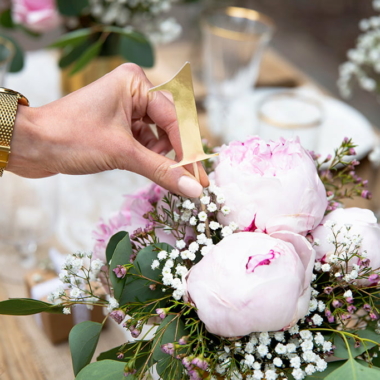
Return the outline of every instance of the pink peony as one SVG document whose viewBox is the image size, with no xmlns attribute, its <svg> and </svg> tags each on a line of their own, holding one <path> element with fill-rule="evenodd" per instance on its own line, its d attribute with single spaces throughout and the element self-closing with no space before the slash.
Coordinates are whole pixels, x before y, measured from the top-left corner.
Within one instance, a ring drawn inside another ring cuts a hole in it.
<svg viewBox="0 0 380 380">
<path fill-rule="evenodd" d="M 270 236 L 262 233 L 243 232 L 230 235 L 214 246 L 206 256 L 190 270 L 186 278 L 188 299 L 195 304 L 199 318 L 204 322 L 208 331 L 215 334 L 226 337 L 244 336 L 252 332 L 276 331 L 289 328 L 306 315 L 309 307 L 311 289 L 310 285 L 315 253 L 309 242 L 302 236 L 291 232 L 279 231 Z"/>
<path fill-rule="evenodd" d="M 96 241 L 93 253 L 94 257 L 105 261 L 105 249 L 111 237 L 116 233 L 120 231 L 126 231 L 131 234 L 139 228 L 150 228 L 153 224 L 143 216 L 154 208 L 152 204 L 159 203 L 168 191 L 155 184 L 153 184 L 134 194 L 125 196 L 126 200 L 120 211 L 116 213 L 110 218 L 108 224 L 101 220 L 93 234 Z M 156 228 L 156 236 L 159 238 L 160 242 L 164 242 L 174 246 L 176 240 L 173 235 L 165 233 L 162 228 Z"/>
<path fill-rule="evenodd" d="M 318 246 L 315 246 L 316 256 L 316 260 L 323 260 L 327 258 L 336 251 L 333 243 L 330 243 L 328 237 L 332 235 L 331 227 L 323 225 L 329 221 L 335 224 L 334 231 L 342 230 L 337 239 L 340 244 L 345 240 L 344 234 L 349 238 L 359 234 L 362 239 L 361 246 L 359 250 L 359 254 L 364 254 L 369 261 L 369 266 L 380 273 L 380 227 L 377 223 L 377 220 L 373 212 L 367 209 L 355 208 L 347 208 L 345 209 L 337 209 L 328 214 L 322 221 L 320 226 L 310 233 L 314 239 L 318 239 Z M 378 281 L 375 275 L 368 279 L 358 279 L 358 284 L 365 286 L 369 285 Z M 358 257 L 354 257 L 348 262 L 352 265 L 355 264 L 360 265 L 360 261 Z M 347 234 L 346 226 L 350 226 L 350 230 Z"/>
<path fill-rule="evenodd" d="M 12 0 L 12 16 L 15 23 L 20 24 L 32 31 L 39 33 L 43 33 L 58 27 L 61 23 L 61 19 L 56 6 L 55 0 Z"/>
<path fill-rule="evenodd" d="M 233 221 L 237 223 L 241 230 L 252 231 L 256 230 L 270 233 L 275 231 L 286 230 L 305 235 L 319 224 L 323 217 L 327 206 L 327 201 L 325 189 L 318 175 L 314 162 L 308 152 L 303 149 L 298 140 L 289 140 L 281 139 L 275 142 L 271 141 L 267 143 L 258 137 L 250 137 L 247 141 L 243 142 L 236 141 L 222 147 L 220 151 L 219 161 L 213 174 L 216 185 L 221 188 L 221 193 L 225 195 L 226 203 L 232 211 L 226 216 L 219 214 L 219 221 L 226 225 Z"/>
</svg>

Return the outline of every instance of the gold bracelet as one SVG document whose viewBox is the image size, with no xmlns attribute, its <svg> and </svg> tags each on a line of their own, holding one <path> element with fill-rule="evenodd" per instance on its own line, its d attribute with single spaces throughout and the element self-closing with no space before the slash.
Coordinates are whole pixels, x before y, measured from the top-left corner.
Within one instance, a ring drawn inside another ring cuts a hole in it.
<svg viewBox="0 0 380 380">
<path fill-rule="evenodd" d="M 28 106 L 29 104 L 28 100 L 21 94 L 12 90 L 0 87 L 0 178 L 3 174 L 3 172 L 7 165 L 9 160 L 9 155 L 11 152 L 10 145 L 13 133 L 13 129 L 15 121 L 18 104 L 20 104 Z"/>
</svg>

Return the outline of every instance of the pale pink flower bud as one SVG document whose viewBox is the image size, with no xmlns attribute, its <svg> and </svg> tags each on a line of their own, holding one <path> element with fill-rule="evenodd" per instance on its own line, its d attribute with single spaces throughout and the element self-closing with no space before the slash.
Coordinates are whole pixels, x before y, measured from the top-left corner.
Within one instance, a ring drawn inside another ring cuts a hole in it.
<svg viewBox="0 0 380 380">
<path fill-rule="evenodd" d="M 244 143 L 236 141 L 220 148 L 219 161 L 212 175 L 216 184 L 220 188 L 231 211 L 228 215 L 218 214 L 218 221 L 225 225 L 233 221 L 237 223 L 240 230 L 254 231 L 256 229 L 270 233 L 276 231 L 286 230 L 305 235 L 309 231 L 317 227 L 324 215 L 327 205 L 327 201 L 325 189 L 319 177 L 313 160 L 308 152 L 302 148 L 298 140 L 286 140 L 282 138 L 275 142 L 265 142 L 256 136 L 248 138 Z"/>
<path fill-rule="evenodd" d="M 372 309 L 372 307 L 368 304 L 364 304 L 363 307 L 364 310 L 367 311 L 371 311 Z"/>
<path fill-rule="evenodd" d="M 336 299 L 335 298 L 332 302 L 332 306 L 335 308 L 340 308 L 342 306 L 342 302 Z"/>
<path fill-rule="evenodd" d="M 370 266 L 374 269 L 380 268 L 380 256 L 379 252 L 380 242 L 380 227 L 377 223 L 377 219 L 372 211 L 366 209 L 354 208 L 348 208 L 344 209 L 340 208 L 328 214 L 322 221 L 321 225 L 311 232 L 312 237 L 319 240 L 319 245 L 314 247 L 316 254 L 316 259 L 321 260 L 327 253 L 335 251 L 335 245 L 328 240 L 328 236 L 332 233 L 331 228 L 323 226 L 328 221 L 334 222 L 336 230 L 342 229 L 342 233 L 337 236 L 337 243 L 343 243 L 344 235 L 352 236 L 357 235 L 362 239 L 358 253 L 366 257 L 366 259 L 361 261 L 358 256 L 353 256 L 349 261 L 349 272 L 354 264 L 363 266 L 366 260 L 370 260 Z M 372 282 L 368 279 L 363 278 L 359 278 L 355 280 L 359 286 L 369 286 Z M 347 231 L 346 225 L 351 225 L 349 231 Z"/>
<path fill-rule="evenodd" d="M 279 231 L 270 236 L 262 233 L 242 232 L 230 235 L 214 246 L 204 258 L 191 269 L 187 276 L 187 289 L 189 298 L 196 306 L 199 318 L 205 323 L 207 330 L 214 334 L 226 337 L 233 337 L 246 335 L 252 332 L 265 331 L 277 331 L 289 328 L 308 313 L 311 289 L 310 284 L 314 262 L 314 251 L 307 239 L 300 235 L 289 232 Z"/>
<path fill-rule="evenodd" d="M 163 352 L 170 355 L 174 355 L 175 349 L 175 347 L 173 343 L 168 343 L 161 346 L 162 353 Z"/>
<path fill-rule="evenodd" d="M 168 311 L 167 307 L 166 309 L 162 308 L 158 308 L 157 310 L 156 308 L 156 314 L 158 314 L 158 316 L 162 319 L 164 319 L 166 316 Z"/>
<path fill-rule="evenodd" d="M 39 33 L 44 33 L 57 27 L 61 24 L 62 20 L 59 14 L 54 0 L 12 0 L 12 18 L 16 24 L 21 24 L 31 31 Z"/>
</svg>

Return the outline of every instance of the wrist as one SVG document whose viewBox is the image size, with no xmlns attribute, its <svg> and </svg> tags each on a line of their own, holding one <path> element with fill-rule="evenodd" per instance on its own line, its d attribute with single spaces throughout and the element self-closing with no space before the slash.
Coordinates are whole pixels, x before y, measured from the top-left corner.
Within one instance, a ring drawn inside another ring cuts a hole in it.
<svg viewBox="0 0 380 380">
<path fill-rule="evenodd" d="M 6 170 L 25 177 L 37 177 L 41 176 L 35 171 L 39 171 L 41 160 L 41 154 L 44 150 L 41 150 L 42 130 L 38 124 L 38 108 L 34 108 L 18 105 L 11 144 L 11 152 Z"/>
</svg>

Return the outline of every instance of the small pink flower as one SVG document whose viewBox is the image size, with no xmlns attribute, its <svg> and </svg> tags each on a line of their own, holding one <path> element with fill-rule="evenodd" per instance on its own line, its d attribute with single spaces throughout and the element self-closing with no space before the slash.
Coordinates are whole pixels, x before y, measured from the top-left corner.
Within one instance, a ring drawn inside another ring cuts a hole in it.
<svg viewBox="0 0 380 380">
<path fill-rule="evenodd" d="M 364 304 L 363 307 L 364 310 L 367 311 L 367 312 L 372 310 L 372 307 L 368 304 Z"/>
<path fill-rule="evenodd" d="M 126 315 L 124 311 L 120 309 L 116 310 L 115 310 L 110 313 L 110 317 L 115 320 L 118 324 L 122 323 L 122 322 L 125 318 Z"/>
<path fill-rule="evenodd" d="M 175 347 L 173 343 L 168 343 L 161 346 L 162 353 L 163 352 L 169 355 L 174 355 L 175 349 Z"/>
<path fill-rule="evenodd" d="M 335 308 L 339 308 L 342 307 L 343 303 L 342 305 L 342 302 L 336 299 L 335 298 L 332 302 L 332 306 Z"/>
<path fill-rule="evenodd" d="M 117 278 L 124 278 L 127 272 L 126 268 L 125 267 L 121 265 L 117 265 L 117 266 L 113 271 L 115 274 Z"/>
<path fill-rule="evenodd" d="M 162 319 L 164 319 L 166 317 L 168 309 L 159 308 L 157 309 L 156 310 L 156 314 L 158 314 L 158 316 Z"/>
<path fill-rule="evenodd" d="M 357 309 L 355 306 L 351 305 L 349 305 L 347 309 L 350 314 L 351 312 L 351 314 L 355 312 Z"/>
</svg>

